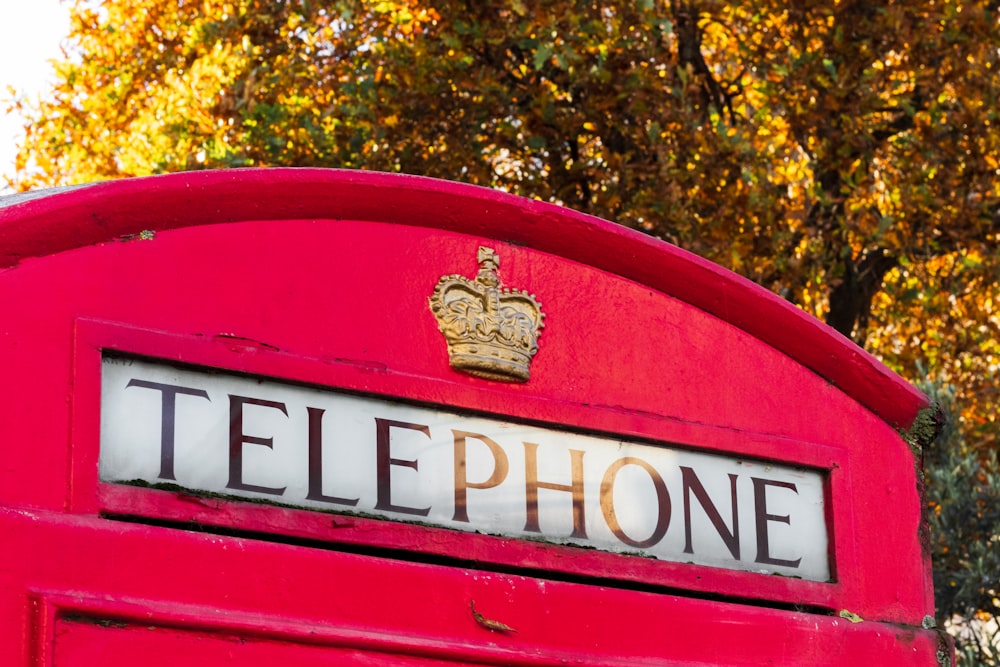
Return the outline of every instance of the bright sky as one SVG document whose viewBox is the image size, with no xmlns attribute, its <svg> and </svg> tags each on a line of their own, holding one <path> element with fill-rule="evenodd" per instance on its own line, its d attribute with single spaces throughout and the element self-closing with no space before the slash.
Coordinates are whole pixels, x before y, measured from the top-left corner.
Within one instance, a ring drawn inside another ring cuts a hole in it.
<svg viewBox="0 0 1000 667">
<path fill-rule="evenodd" d="M 22 122 L 19 116 L 5 113 L 6 103 L 10 96 L 6 88 L 11 85 L 19 95 L 34 98 L 44 90 L 52 78 L 50 60 L 61 58 L 60 41 L 69 33 L 68 4 L 59 0 L 0 0 L 0 175 L 12 175 L 16 146 L 23 137 Z M 5 183 L 0 177 L 0 194 L 5 193 Z"/>
</svg>

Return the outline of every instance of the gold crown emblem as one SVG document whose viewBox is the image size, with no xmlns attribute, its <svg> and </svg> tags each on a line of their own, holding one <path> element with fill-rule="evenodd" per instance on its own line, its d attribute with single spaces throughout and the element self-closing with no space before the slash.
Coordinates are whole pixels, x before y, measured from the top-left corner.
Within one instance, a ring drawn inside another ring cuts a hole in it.
<svg viewBox="0 0 1000 667">
<path fill-rule="evenodd" d="M 459 275 L 442 276 L 430 298 L 430 306 L 447 341 L 451 367 L 476 376 L 501 381 L 527 381 L 530 376 L 529 365 L 538 348 L 537 342 L 543 323 L 544 314 L 534 296 L 520 290 L 501 288 L 497 272 L 499 259 L 493 249 L 480 247 L 478 251 L 479 271 L 474 281 Z"/>
</svg>

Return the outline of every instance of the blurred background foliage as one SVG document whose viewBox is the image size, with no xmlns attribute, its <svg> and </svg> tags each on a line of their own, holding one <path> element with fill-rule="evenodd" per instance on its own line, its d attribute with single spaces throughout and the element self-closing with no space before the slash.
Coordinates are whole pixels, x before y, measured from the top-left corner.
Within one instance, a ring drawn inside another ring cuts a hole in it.
<svg viewBox="0 0 1000 667">
<path fill-rule="evenodd" d="M 192 169 L 282 165 L 380 169 L 459 180 L 552 201 L 648 232 L 741 273 L 823 320 L 909 378 L 934 377 L 925 388 L 946 405 L 953 426 L 929 456 L 930 509 L 936 537 L 940 617 L 995 623 L 997 615 L 997 509 L 998 235 L 1000 231 L 1000 0 L 633 0 L 626 2 L 582 0 L 74 0 L 65 60 L 57 64 L 57 82 L 41 102 L 10 101 L 26 117 L 26 135 L 10 185 L 24 189 Z M 1000 664 L 995 649 L 977 656 L 981 664 Z"/>
<path fill-rule="evenodd" d="M 934 568 L 935 599 L 939 618 L 954 636 L 960 665 L 1000 665 L 1000 520 L 1000 457 L 995 449 L 982 453 L 970 448 L 959 427 L 954 388 L 924 378 L 916 384 L 940 407 L 941 431 L 937 439 L 924 449 L 926 495 Z"/>
</svg>

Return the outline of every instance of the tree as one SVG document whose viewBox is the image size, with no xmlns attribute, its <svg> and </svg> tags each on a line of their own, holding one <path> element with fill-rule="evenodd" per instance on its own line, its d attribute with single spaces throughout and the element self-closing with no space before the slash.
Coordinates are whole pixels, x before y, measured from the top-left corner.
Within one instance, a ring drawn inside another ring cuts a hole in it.
<svg viewBox="0 0 1000 667">
<path fill-rule="evenodd" d="M 652 233 L 744 274 L 825 321 L 912 378 L 922 362 L 958 392 L 961 427 L 969 450 L 983 456 L 996 449 L 1000 323 L 998 292 L 1000 209 L 1000 3 L 996 0 L 634 0 L 626 3 L 591 0 L 268 0 L 74 0 L 68 60 L 58 65 L 55 88 L 38 106 L 19 104 L 28 121 L 13 186 L 26 188 L 198 168 L 276 165 L 352 167 L 412 173 L 462 180 L 564 204 Z"/>
<path fill-rule="evenodd" d="M 1000 665 L 1000 514 L 1000 457 L 995 449 L 984 455 L 969 448 L 961 432 L 955 428 L 955 393 L 952 387 L 924 379 L 918 385 L 941 407 L 942 429 L 936 440 L 923 450 L 928 492 L 927 500 L 934 568 L 935 599 L 938 618 L 943 619 L 957 639 L 957 651 L 962 665 Z"/>
</svg>

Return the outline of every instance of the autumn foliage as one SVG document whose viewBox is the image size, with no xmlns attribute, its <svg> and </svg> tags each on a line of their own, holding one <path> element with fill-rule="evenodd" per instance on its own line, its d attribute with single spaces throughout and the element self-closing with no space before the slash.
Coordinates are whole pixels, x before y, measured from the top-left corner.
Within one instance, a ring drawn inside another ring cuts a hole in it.
<svg viewBox="0 0 1000 667">
<path fill-rule="evenodd" d="M 926 372 L 957 389 L 963 440 L 974 451 L 996 450 L 1000 313 L 998 235 L 1000 231 L 1000 6 L 997 0 L 639 0 L 612 2 L 557 0 L 281 0 L 75 0 L 66 60 L 57 64 L 58 83 L 37 105 L 18 102 L 29 123 L 12 184 L 21 189 L 189 169 L 281 165 L 343 167 L 407 172 L 475 183 L 560 203 L 646 231 L 740 272 L 831 324 L 913 379 Z"/>
</svg>

